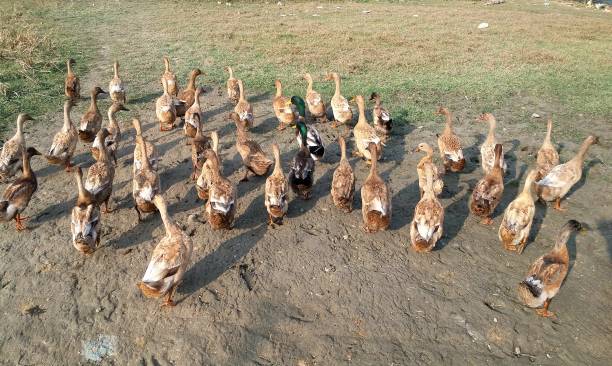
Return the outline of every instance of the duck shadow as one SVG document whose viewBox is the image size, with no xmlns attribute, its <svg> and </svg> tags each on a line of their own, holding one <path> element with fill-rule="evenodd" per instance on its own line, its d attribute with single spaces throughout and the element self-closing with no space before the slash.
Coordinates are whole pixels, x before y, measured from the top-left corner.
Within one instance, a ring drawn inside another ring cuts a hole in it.
<svg viewBox="0 0 612 366">
<path fill-rule="evenodd" d="M 504 178 L 507 180 L 512 180 L 517 176 L 516 171 L 517 166 L 519 162 L 517 161 L 516 152 L 520 145 L 520 141 L 518 139 L 514 139 L 510 141 L 512 144 L 512 148 L 504 153 L 504 160 L 507 165 L 507 167 Z"/>
<path fill-rule="evenodd" d="M 251 130 L 252 133 L 257 134 L 266 134 L 277 129 L 278 125 L 278 120 L 273 113 L 271 116 L 264 119 L 259 123 L 254 126 Z M 289 128 L 291 127 L 286 127 Z"/>
<path fill-rule="evenodd" d="M 445 211 L 444 234 L 439 242 L 441 244 L 437 248 L 441 249 L 454 240 L 463 227 L 465 222 L 469 214 L 468 202 L 471 194 L 470 183 L 465 183 L 462 191 L 462 195 L 457 199 L 453 200 L 451 204 L 445 207 Z"/>
<path fill-rule="evenodd" d="M 36 215 L 34 221 L 37 223 L 46 223 L 44 222 L 55 220 L 71 212 L 74 206 L 77 199 L 77 195 L 69 197 L 71 199 L 64 200 L 56 204 L 51 205 L 46 207 L 43 211 Z"/>
<path fill-rule="evenodd" d="M 464 156 L 466 160 L 466 166 L 462 172 L 462 173 L 466 174 L 474 172 L 481 164 L 480 159 L 481 159 L 480 154 L 480 147 L 485 140 L 486 140 L 486 136 L 483 134 L 478 134 L 476 137 L 476 142 L 472 145 L 464 149 Z"/>
<path fill-rule="evenodd" d="M 136 224 L 116 238 L 106 243 L 106 246 L 110 247 L 116 250 L 126 249 L 152 240 L 153 238 L 152 234 L 155 229 L 163 225 L 160 215 L 156 212 L 148 213 L 142 213 L 142 221 L 137 221 L 137 214 L 134 209 L 133 216 Z M 125 221 L 125 214 L 123 218 Z"/>
<path fill-rule="evenodd" d="M 597 223 L 597 228 L 598 230 L 605 239 L 606 240 L 608 255 L 610 260 L 612 261 L 612 220 L 602 220 Z"/>
<path fill-rule="evenodd" d="M 415 207 L 420 200 L 420 192 L 418 183 L 418 179 L 413 181 L 392 196 L 392 208 L 394 213 L 390 225 L 389 230 L 398 230 L 402 229 L 410 224 L 413 218 Z M 402 212 L 402 216 L 398 214 Z"/>
<path fill-rule="evenodd" d="M 128 98 L 127 101 L 127 105 L 136 104 L 143 104 L 151 102 L 155 100 L 163 94 L 160 93 L 150 93 L 142 95 L 141 95 L 135 98 Z"/>
<path fill-rule="evenodd" d="M 267 229 L 267 224 L 261 224 L 237 236 L 225 241 L 211 253 L 198 261 L 187 271 L 183 285 L 180 287 L 181 291 L 185 296 L 181 301 L 213 282 L 242 259 L 260 240 L 264 235 Z"/>
</svg>

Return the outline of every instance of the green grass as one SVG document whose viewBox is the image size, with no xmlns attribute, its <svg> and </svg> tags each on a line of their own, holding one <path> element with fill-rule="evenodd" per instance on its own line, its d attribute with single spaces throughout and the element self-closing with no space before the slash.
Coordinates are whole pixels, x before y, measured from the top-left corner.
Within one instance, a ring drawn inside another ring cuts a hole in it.
<svg viewBox="0 0 612 366">
<path fill-rule="evenodd" d="M 19 10 L 34 23 L 33 31 L 46 33 L 51 39 L 36 51 L 38 62 L 24 74 L 38 81 L 33 85 L 10 59 L 0 58 L 9 92 L 0 102 L 2 121 L 13 123 L 14 116 L 21 110 L 37 114 L 60 108 L 64 60 L 69 53 L 81 61 L 78 70 L 83 77 L 86 69 L 98 68 L 100 85 L 105 85 L 110 77 L 110 64 L 115 57 L 121 62 L 124 80 L 128 83 L 132 98 L 159 92 L 158 79 L 162 69 L 161 56 L 171 55 L 176 73 L 183 79 L 192 67 L 200 67 L 208 74 L 201 81 L 222 87 L 226 78 L 222 66 L 232 65 L 237 75 L 245 81 L 248 96 L 273 93 L 273 79 L 281 78 L 288 94 L 303 93 L 305 85 L 300 75 L 307 70 L 315 77 L 315 88 L 328 97 L 333 93 L 332 84 L 323 80 L 326 71 L 338 71 L 343 79 L 343 95 L 350 96 L 378 91 L 397 119 L 416 124 L 427 124 L 434 118 L 432 112 L 439 103 L 474 115 L 484 110 L 515 109 L 518 104 L 529 106 L 542 104 L 559 119 L 568 123 L 580 113 L 601 122 L 612 118 L 612 41 L 612 23 L 608 14 L 554 3 L 549 7 L 522 1 L 496 6 L 467 2 L 397 3 L 328 3 L 292 2 L 284 6 L 241 3 L 228 6 L 214 2 L 132 2 L 98 1 L 93 6 L 89 3 L 28 2 Z M 485 31 L 475 27 L 484 20 L 491 25 Z M 531 114 L 516 114 L 517 119 Z M 163 18 L 169 14 L 178 18 Z"/>
</svg>

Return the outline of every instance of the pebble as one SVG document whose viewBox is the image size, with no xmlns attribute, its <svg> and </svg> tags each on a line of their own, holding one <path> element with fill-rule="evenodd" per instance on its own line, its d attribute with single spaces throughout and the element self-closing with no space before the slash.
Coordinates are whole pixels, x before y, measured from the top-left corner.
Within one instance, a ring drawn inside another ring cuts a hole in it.
<svg viewBox="0 0 612 366">
<path fill-rule="evenodd" d="M 514 349 L 514 353 L 515 355 L 519 355 L 521 354 L 521 350 L 520 347 L 516 346 Z"/>
<path fill-rule="evenodd" d="M 485 22 L 482 23 L 481 22 L 478 26 L 478 29 L 484 29 L 489 27 L 489 24 Z"/>
<path fill-rule="evenodd" d="M 538 115 L 540 114 L 534 113 L 532 114 L 532 118 L 539 118 L 542 116 Z"/>
</svg>

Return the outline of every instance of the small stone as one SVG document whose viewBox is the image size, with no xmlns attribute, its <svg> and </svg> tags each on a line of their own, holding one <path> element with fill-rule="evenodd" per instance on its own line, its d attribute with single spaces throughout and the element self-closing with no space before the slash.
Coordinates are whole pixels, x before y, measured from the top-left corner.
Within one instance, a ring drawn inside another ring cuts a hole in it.
<svg viewBox="0 0 612 366">
<path fill-rule="evenodd" d="M 344 235 L 343 238 L 344 240 L 348 240 L 348 235 Z"/>
<path fill-rule="evenodd" d="M 514 353 L 515 355 L 519 355 L 521 354 L 521 350 L 520 347 L 516 346 L 514 349 Z"/>
<path fill-rule="evenodd" d="M 484 29 L 489 27 L 489 24 L 485 22 L 483 22 L 479 24 L 477 28 L 480 29 Z"/>
<path fill-rule="evenodd" d="M 534 118 L 540 118 L 541 116 L 539 114 L 535 113 L 533 113 L 531 117 Z"/>
<path fill-rule="evenodd" d="M 367 14 L 371 12 L 370 10 L 363 10 L 362 12 L 363 14 Z"/>
<path fill-rule="evenodd" d="M 494 323 L 497 323 L 498 321 L 496 317 L 493 318 Z"/>
<path fill-rule="evenodd" d="M 549 359 L 553 358 L 552 357 L 550 354 L 546 353 L 546 357 Z"/>
</svg>

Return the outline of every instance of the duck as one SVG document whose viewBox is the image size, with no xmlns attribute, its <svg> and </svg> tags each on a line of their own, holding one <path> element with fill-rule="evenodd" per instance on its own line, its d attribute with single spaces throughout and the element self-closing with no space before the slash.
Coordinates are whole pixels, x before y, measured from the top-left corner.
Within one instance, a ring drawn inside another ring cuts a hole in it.
<svg viewBox="0 0 612 366">
<path fill-rule="evenodd" d="M 282 168 L 282 164 L 280 156 L 280 150 L 278 144 L 274 143 L 272 147 L 275 163 L 274 169 L 271 175 L 266 179 L 265 190 L 265 206 L 268 213 L 268 224 L 272 226 L 283 224 L 283 219 L 288 209 L 288 202 L 287 198 L 288 188 L 288 182 L 285 176 Z"/>
<path fill-rule="evenodd" d="M 208 194 L 209 196 L 205 206 L 205 211 L 207 215 L 207 220 L 213 229 L 232 229 L 233 227 L 236 209 L 236 188 L 230 181 L 221 174 L 219 167 L 219 161 L 215 152 L 210 149 L 205 151 L 206 160 L 210 168 L 211 176 Z"/>
<path fill-rule="evenodd" d="M 38 188 L 36 176 L 30 165 L 30 161 L 33 156 L 41 155 L 35 148 L 30 147 L 22 151 L 22 175 L 9 185 L 4 191 L 0 203 L 0 222 L 6 222 L 11 220 L 15 220 L 16 228 L 19 231 L 25 230 L 26 228 L 23 222 L 29 218 L 20 216 L 27 207 L 32 197 Z"/>
<path fill-rule="evenodd" d="M 372 157 L 369 175 L 364 182 L 361 191 L 362 204 L 363 230 L 368 233 L 372 233 L 385 230 L 389 227 L 392 212 L 391 191 L 384 181 L 379 175 L 377 169 L 378 151 L 378 146 L 372 141 L 368 147 L 369 152 Z"/>
<path fill-rule="evenodd" d="M 470 211 L 475 215 L 483 218 L 481 223 L 485 225 L 490 225 L 494 223 L 490 217 L 501 200 L 504 188 L 502 165 L 502 145 L 498 143 L 495 147 L 495 159 L 496 163 L 490 173 L 484 176 L 476 185 L 472 193 L 469 205 Z"/>
<path fill-rule="evenodd" d="M 148 158 L 151 166 L 154 171 L 158 171 L 158 162 L 160 159 L 157 152 L 155 145 L 147 140 L 142 135 L 141 124 L 139 119 L 135 118 L 132 121 L 136 134 L 136 136 L 142 136 L 142 140 L 146 145 L 146 149 Z M 134 158 L 133 165 L 133 173 L 143 168 L 143 161 L 141 153 L 142 150 L 139 146 L 139 141 L 140 140 L 136 139 L 136 143 L 133 154 Z"/>
<path fill-rule="evenodd" d="M 494 151 L 495 147 L 498 143 L 495 134 L 496 124 L 496 120 L 494 116 L 490 113 L 484 113 L 479 116 L 477 120 L 481 122 L 485 122 L 489 124 L 489 129 L 487 137 L 483 143 L 480 149 L 481 155 L 481 165 L 485 175 L 489 174 L 493 169 L 496 160 Z M 507 169 L 507 165 L 504 160 L 503 153 L 503 148 L 501 160 L 502 164 L 502 169 L 504 174 Z"/>
<path fill-rule="evenodd" d="M 453 130 L 452 113 L 447 108 L 439 107 L 435 114 L 445 116 L 445 128 L 442 134 L 437 135 L 439 148 L 445 171 L 460 172 L 465 168 L 465 159 L 463 155 L 462 146 L 459 137 L 455 134 Z"/>
<path fill-rule="evenodd" d="M 241 127 L 239 116 L 234 112 L 230 113 L 230 117 L 234 122 L 237 129 L 236 144 L 236 148 L 242 159 L 245 169 L 245 173 L 241 181 L 242 182 L 248 181 L 248 177 L 249 171 L 255 175 L 260 176 L 267 174 L 273 162 L 266 155 L 259 144 L 255 141 L 249 138 L 248 133 L 245 129 Z"/>
<path fill-rule="evenodd" d="M 299 146 L 302 141 L 299 129 L 306 129 L 306 144 L 313 160 L 317 161 L 323 158 L 325 150 L 321 137 L 319 133 L 314 126 L 307 126 L 305 123 L 305 102 L 300 96 L 293 96 L 291 99 L 292 104 L 295 105 L 299 116 L 297 122 L 294 126 L 296 129 L 296 141 Z"/>
<path fill-rule="evenodd" d="M 180 284 L 190 263 L 193 247 L 193 243 L 191 239 L 179 226 L 172 218 L 167 211 L 167 205 L 163 196 L 158 194 L 154 198 L 154 202 L 160 214 L 165 230 L 166 234 L 159 242 L 154 249 L 150 260 L 142 280 L 137 285 L 143 295 L 148 298 L 155 298 L 164 297 L 164 301 L 161 307 L 171 307 L 175 306 L 173 298 L 177 288 Z"/>
<path fill-rule="evenodd" d="M 434 192 L 436 196 L 440 195 L 444 187 L 444 183 L 439 174 L 436 166 L 433 162 L 433 148 L 429 144 L 425 143 L 420 143 L 412 152 L 424 152 L 426 155 L 421 159 L 417 165 L 417 170 L 419 181 L 420 196 L 423 197 L 425 187 L 427 183 L 426 171 L 427 167 L 431 168 L 433 181 L 432 187 Z"/>
<path fill-rule="evenodd" d="M 420 253 L 429 252 L 435 247 L 436 243 L 443 234 L 444 209 L 437 197 L 434 187 L 434 171 L 431 165 L 425 165 L 426 182 L 423 195 L 414 210 L 414 214 L 410 229 L 411 246 L 415 251 Z"/>
<path fill-rule="evenodd" d="M 126 94 L 126 89 L 118 73 L 119 69 L 119 64 L 116 60 L 113 64 L 114 75 L 109 84 L 109 93 L 110 97 L 113 102 L 125 104 L 127 103 Z"/>
<path fill-rule="evenodd" d="M 81 141 L 89 143 L 93 142 L 102 125 L 102 115 L 101 115 L 97 105 L 97 99 L 99 94 L 107 94 L 107 92 L 96 86 L 90 91 L 91 99 L 90 106 L 84 115 L 80 118 L 80 126 L 78 130 L 78 134 Z"/>
<path fill-rule="evenodd" d="M 538 196 L 541 200 L 550 202 L 555 201 L 554 209 L 565 212 L 566 208 L 561 207 L 561 200 L 569 191 L 573 185 L 579 181 L 582 175 L 583 165 L 586 155 L 590 146 L 599 143 L 599 137 L 590 134 L 584 141 L 575 157 L 565 163 L 556 166 L 543 178 L 536 182 L 536 191 Z"/>
<path fill-rule="evenodd" d="M 160 179 L 157 171 L 152 166 L 149 159 L 141 159 L 142 165 L 140 169 L 133 169 L 133 187 L 132 194 L 134 201 L 134 208 L 138 216 L 138 221 L 142 220 L 141 214 L 154 212 L 158 209 L 153 200 L 155 196 L 161 193 Z M 136 135 L 136 148 L 140 150 L 141 156 L 148 156 L 147 145 L 142 135 Z"/>
<path fill-rule="evenodd" d="M 203 127 L 202 122 L 200 119 L 198 122 L 198 126 L 195 137 L 193 138 L 191 143 L 192 171 L 191 179 L 195 181 L 199 176 L 205 160 L 204 151 L 211 148 L 211 140 L 208 136 L 204 136 L 203 131 Z"/>
<path fill-rule="evenodd" d="M 110 213 L 111 211 L 108 204 L 113 190 L 113 182 L 115 171 L 115 167 L 110 161 L 110 155 L 105 142 L 106 137 L 109 136 L 109 132 L 106 128 L 102 128 L 98 133 L 97 138 L 101 141 L 99 158 L 94 164 L 89 167 L 88 174 L 84 187 L 91 193 L 98 205 L 105 204 L 105 209 L 101 212 L 106 213 Z"/>
<path fill-rule="evenodd" d="M 199 125 L 200 125 L 202 117 L 202 112 L 200 102 L 200 96 L 203 90 L 200 86 L 195 92 L 195 101 L 191 105 L 184 115 L 185 116 L 184 131 L 185 137 L 192 138 L 196 137 L 196 133 Z"/>
<path fill-rule="evenodd" d="M 176 76 L 170 69 L 170 62 L 168 57 L 164 56 L 163 58 L 165 69 L 164 73 L 162 74 L 161 81 L 162 85 L 167 91 L 169 95 L 176 97 L 178 94 L 179 87 Z"/>
<path fill-rule="evenodd" d="M 276 116 L 279 122 L 278 130 L 284 130 L 288 126 L 292 126 L 297 118 L 297 112 L 295 111 L 295 107 L 291 102 L 290 98 L 283 96 L 282 91 L 282 85 L 281 81 L 277 79 L 275 82 L 276 92 L 275 96 L 273 100 L 273 108 Z"/>
<path fill-rule="evenodd" d="M 562 228 L 553 248 L 550 252 L 538 258 L 530 267 L 524 278 L 518 285 L 518 296 L 523 304 L 531 308 L 537 308 L 536 313 L 543 317 L 555 317 L 555 313 L 548 310 L 551 300 L 556 296 L 568 273 L 569 261 L 569 256 L 567 243 L 572 233 L 575 233 L 583 230 L 582 224 L 575 220 L 569 220 Z"/>
<path fill-rule="evenodd" d="M 26 143 L 23 131 L 24 123 L 27 121 L 35 121 L 29 114 L 22 113 L 18 115 L 16 125 L 17 125 L 16 134 L 4 143 L 2 150 L 0 153 L 0 181 L 5 181 L 13 177 L 22 167 L 22 153 L 26 148 Z"/>
<path fill-rule="evenodd" d="M 101 233 L 101 222 L 100 209 L 99 205 L 89 191 L 84 188 L 83 179 L 83 173 L 81 168 L 77 166 L 75 175 L 77 184 L 78 194 L 76 203 L 71 212 L 71 224 L 72 244 L 76 250 L 84 254 L 89 255 L 93 253 L 99 245 Z"/>
<path fill-rule="evenodd" d="M 341 156 L 339 164 L 333 174 L 331 189 L 331 194 L 334 205 L 345 212 L 348 213 L 352 212 L 353 206 L 353 200 L 355 188 L 355 175 L 346 154 L 346 144 L 345 140 L 342 136 L 338 136 L 338 143 L 340 147 Z"/>
<path fill-rule="evenodd" d="M 78 140 L 78 133 L 71 120 L 70 113 L 74 105 L 74 101 L 71 99 L 67 99 L 64 103 L 64 120 L 62 129 L 55 134 L 52 145 L 45 156 L 46 160 L 51 164 L 60 165 L 64 165 L 66 172 L 70 172 L 72 167 L 71 160 L 75 152 Z"/>
<path fill-rule="evenodd" d="M 335 92 L 332 98 L 330 103 L 333 111 L 334 121 L 332 127 L 336 128 L 339 124 L 342 125 L 344 124 L 347 128 L 346 124 L 352 120 L 353 114 L 347 99 L 341 95 L 340 90 L 340 77 L 338 73 L 332 72 L 334 73 L 328 73 L 326 77 L 327 81 L 333 80 L 335 84 Z"/>
<path fill-rule="evenodd" d="M 69 98 L 75 100 L 80 98 L 80 81 L 78 77 L 74 72 L 72 67 L 77 63 L 74 59 L 70 58 L 66 63 L 67 69 L 67 75 L 66 75 L 64 88 L 65 96 Z"/>
<path fill-rule="evenodd" d="M 163 89 L 164 89 L 163 95 L 159 97 L 156 101 L 156 115 L 159 121 L 160 125 L 160 131 L 171 131 L 174 127 L 174 122 L 176 118 L 176 110 L 173 96 L 169 93 L 168 88 L 167 79 L 162 78 Z"/>
<path fill-rule="evenodd" d="M 241 126 L 247 130 L 252 128 L 254 120 L 253 108 L 248 102 L 245 97 L 244 86 L 242 80 L 238 80 L 239 98 L 237 103 L 234 108 L 234 112 L 238 114 L 240 117 Z"/>
<path fill-rule="evenodd" d="M 211 168 L 209 163 L 205 160 L 202 166 L 200 174 L 197 179 L 196 184 L 196 190 L 199 198 L 203 200 L 208 200 L 210 183 L 212 178 L 212 173 Z M 216 154 L 219 165 L 221 167 L 221 158 L 218 151 L 219 141 L 218 133 L 216 131 L 212 131 L 210 136 L 211 144 L 211 151 Z M 204 156 L 206 156 L 206 152 L 204 152 Z"/>
<path fill-rule="evenodd" d="M 191 70 L 188 80 L 188 83 L 186 88 L 178 93 L 176 100 L 181 103 L 175 104 L 177 115 L 179 117 L 185 116 L 186 112 L 194 103 L 196 99 L 196 91 L 202 92 L 204 90 L 202 88 L 196 87 L 196 81 L 197 77 L 201 75 L 202 71 L 198 68 Z"/>
<path fill-rule="evenodd" d="M 326 107 L 324 102 L 321 96 L 317 91 L 313 90 L 313 81 L 312 77 L 309 73 L 305 73 L 303 78 L 307 83 L 307 87 L 306 94 L 305 98 L 307 103 L 310 116 L 313 120 L 320 120 L 322 123 L 327 121 L 326 111 Z"/>
<path fill-rule="evenodd" d="M 121 102 L 113 102 L 109 108 L 107 113 L 109 122 L 106 128 L 109 132 L 109 136 L 105 140 L 106 147 L 116 166 L 117 163 L 116 152 L 118 148 L 118 145 L 121 139 L 121 133 L 119 124 L 115 116 L 118 111 L 130 111 Z M 99 160 L 101 141 L 97 137 L 95 138 L 91 148 L 91 153 L 95 160 Z"/>
<path fill-rule="evenodd" d="M 369 147 L 370 143 L 374 143 L 377 149 L 377 158 L 380 159 L 382 152 L 382 148 L 383 144 L 374 127 L 368 123 L 365 114 L 365 102 L 363 96 L 357 95 L 354 99 L 358 105 L 359 115 L 358 121 L 354 128 L 353 132 L 355 141 L 355 146 L 358 150 L 353 154 L 365 158 L 369 163 L 372 159 Z"/>
<path fill-rule="evenodd" d="M 538 169 L 538 174 L 536 178 L 536 182 L 540 180 L 548 174 L 555 166 L 559 165 L 559 155 L 557 151 L 553 145 L 551 141 L 552 129 L 552 119 L 548 117 L 547 124 L 547 132 L 542 145 L 538 151 L 536 160 Z"/>
<path fill-rule="evenodd" d="M 305 200 L 310 199 L 312 188 L 314 182 L 315 162 L 311 155 L 306 143 L 307 137 L 307 131 L 303 128 L 298 128 L 299 134 L 301 140 L 299 149 L 292 161 L 288 179 L 293 192 Z"/>
<path fill-rule="evenodd" d="M 392 119 L 387 109 L 383 107 L 380 94 L 376 92 L 373 92 L 370 97 L 370 101 L 374 101 L 375 105 L 372 113 L 374 126 L 377 132 L 386 137 L 390 134 L 392 127 Z"/>
<path fill-rule="evenodd" d="M 538 173 L 538 170 L 531 170 L 528 174 L 525 181 L 523 189 L 517 196 L 508 206 L 504 212 L 504 215 L 498 231 L 498 236 L 505 249 L 509 251 L 514 251 L 520 254 L 523 252 L 529 236 L 535 212 L 535 207 L 532 188 Z"/>
<path fill-rule="evenodd" d="M 238 83 L 238 79 L 234 77 L 233 71 L 232 67 L 226 65 L 225 69 L 229 74 L 229 76 L 226 84 L 227 86 L 227 90 L 228 98 L 233 104 L 237 104 L 239 100 L 240 92 Z"/>
</svg>

